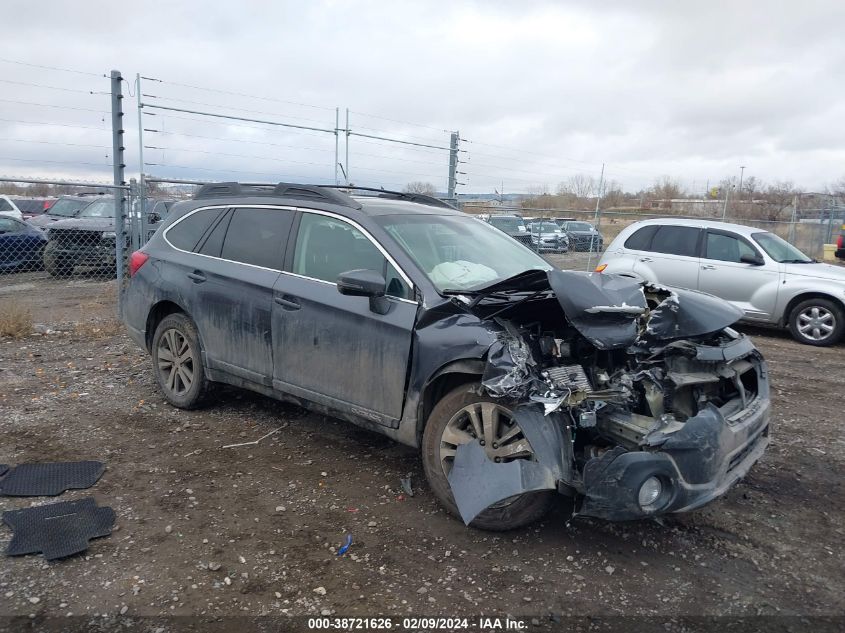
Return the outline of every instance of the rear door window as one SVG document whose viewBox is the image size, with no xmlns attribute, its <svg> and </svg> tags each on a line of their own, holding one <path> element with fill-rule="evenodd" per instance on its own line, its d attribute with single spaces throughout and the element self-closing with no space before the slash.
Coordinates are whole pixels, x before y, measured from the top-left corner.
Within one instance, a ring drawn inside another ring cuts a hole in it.
<svg viewBox="0 0 845 633">
<path fill-rule="evenodd" d="M 652 240 L 650 251 L 654 252 L 681 256 L 698 257 L 698 246 L 701 229 L 693 227 L 664 225 L 660 225 Z"/>
<path fill-rule="evenodd" d="M 206 255 L 220 258 L 224 239 L 226 234 L 231 216 L 230 211 L 209 227 L 204 236 L 199 242 L 195 251 L 200 254 Z"/>
<path fill-rule="evenodd" d="M 231 214 L 220 257 L 229 260 L 276 270 L 282 270 L 283 247 L 288 238 L 294 214 L 293 210 L 260 208 L 238 208 Z"/>
<path fill-rule="evenodd" d="M 186 251 L 193 251 L 205 233 L 216 219 L 223 213 L 224 209 L 220 208 L 197 210 L 167 229 L 166 238 L 174 247 Z"/>
<path fill-rule="evenodd" d="M 14 210 L 10 203 L 7 200 L 0 198 L 0 211 L 12 211 Z"/>
</svg>

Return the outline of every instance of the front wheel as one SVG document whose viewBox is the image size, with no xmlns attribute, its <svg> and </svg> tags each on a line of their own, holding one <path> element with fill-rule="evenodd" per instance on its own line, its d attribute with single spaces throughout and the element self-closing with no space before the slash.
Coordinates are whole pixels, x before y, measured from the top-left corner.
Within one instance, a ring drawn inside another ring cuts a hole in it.
<svg viewBox="0 0 845 633">
<path fill-rule="evenodd" d="M 45 270 L 52 276 L 58 278 L 70 277 L 73 273 L 75 268 L 75 261 L 73 257 L 62 254 L 58 244 L 51 241 L 44 247 L 43 254 L 43 265 Z"/>
<path fill-rule="evenodd" d="M 152 343 L 152 358 L 155 377 L 159 387 L 170 404 L 179 408 L 192 409 L 201 406 L 205 399 L 209 386 L 209 382 L 205 375 L 201 357 L 201 350 L 196 327 L 189 317 L 181 313 L 174 313 L 165 317 L 156 328 Z"/>
<path fill-rule="evenodd" d="M 458 446 L 478 439 L 490 459 L 497 462 L 531 458 L 533 453 L 508 407 L 500 401 L 479 393 L 479 383 L 471 383 L 453 390 L 439 401 L 429 416 L 424 432 L 422 446 L 422 460 L 427 479 L 435 496 L 451 514 L 460 517 L 447 477 L 451 469 Z M 515 496 L 493 505 L 479 514 L 470 525 L 484 530 L 503 531 L 519 528 L 541 519 L 549 511 L 555 496 L 553 492 L 543 491 Z"/>
<path fill-rule="evenodd" d="M 788 321 L 788 327 L 794 339 L 802 343 L 817 346 L 829 346 L 838 342 L 845 332 L 845 316 L 841 307 L 832 300 L 820 298 L 812 298 L 799 303 L 790 313 Z"/>
</svg>

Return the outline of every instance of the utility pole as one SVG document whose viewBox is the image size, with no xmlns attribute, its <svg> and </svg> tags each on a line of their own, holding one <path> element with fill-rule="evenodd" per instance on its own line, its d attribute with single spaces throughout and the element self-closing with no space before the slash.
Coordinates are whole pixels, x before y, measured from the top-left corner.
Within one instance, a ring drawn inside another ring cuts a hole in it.
<svg viewBox="0 0 845 633">
<path fill-rule="evenodd" d="M 729 194 L 732 187 L 732 185 L 726 185 L 725 201 L 724 203 L 722 220 L 724 221 L 726 219 L 727 207 L 728 209 Z"/>
<path fill-rule="evenodd" d="M 115 206 L 115 249 L 118 301 L 118 317 L 122 316 L 122 289 L 124 278 L 125 225 L 124 218 L 124 182 L 125 172 L 123 119 L 124 115 L 122 101 L 122 83 L 123 79 L 120 72 L 113 69 L 110 74 L 111 86 L 112 139 L 113 143 L 113 183 L 116 188 L 114 192 Z"/>
<path fill-rule="evenodd" d="M 740 201 L 742 198 L 742 188 L 744 172 L 745 166 L 740 166 L 741 172 L 740 180 L 739 185 L 739 190 L 738 194 Z"/>
<path fill-rule="evenodd" d="M 345 172 L 346 184 L 348 187 L 351 183 L 349 177 L 350 172 L 349 161 L 349 140 L 350 136 L 349 115 L 349 110 L 350 109 L 346 108 L 346 118 L 345 131 L 346 135 L 345 150 Z"/>
<path fill-rule="evenodd" d="M 449 156 L 449 166 L 447 192 L 447 197 L 453 201 L 456 197 L 457 173 L 459 141 L 459 132 L 452 132 L 450 137 Z"/>
<path fill-rule="evenodd" d="M 335 149 L 334 172 L 334 177 L 335 185 L 339 185 L 338 174 L 339 150 L 339 107 L 336 107 L 335 135 Z"/>
</svg>

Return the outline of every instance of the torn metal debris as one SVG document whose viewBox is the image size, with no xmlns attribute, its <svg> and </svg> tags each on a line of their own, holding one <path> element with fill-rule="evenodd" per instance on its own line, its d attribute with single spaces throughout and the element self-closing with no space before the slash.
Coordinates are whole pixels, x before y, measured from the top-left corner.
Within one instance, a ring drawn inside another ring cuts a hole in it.
<svg viewBox="0 0 845 633">
<path fill-rule="evenodd" d="M 477 316 L 496 334 L 489 347 L 481 383 L 484 393 L 507 411 L 529 445 L 528 452 L 504 460 L 469 426 L 464 443 L 457 443 L 447 478 L 458 510 L 467 525 L 486 512 L 504 507 L 527 494 L 556 489 L 578 497 L 577 513 L 619 521 L 695 509 L 722 494 L 744 476 L 766 449 L 769 430 L 768 376 L 765 363 L 750 341 L 729 328 L 742 315 L 735 307 L 707 294 L 643 283 L 616 276 L 554 271 L 530 271 L 472 293 L 466 292 L 454 304 Z"/>
</svg>

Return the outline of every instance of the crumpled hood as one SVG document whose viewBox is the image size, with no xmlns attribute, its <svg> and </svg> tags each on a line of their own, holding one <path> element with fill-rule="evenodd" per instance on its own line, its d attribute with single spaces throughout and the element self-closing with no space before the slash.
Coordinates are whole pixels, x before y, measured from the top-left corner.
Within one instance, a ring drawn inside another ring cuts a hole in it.
<svg viewBox="0 0 845 633">
<path fill-rule="evenodd" d="M 845 267 L 822 263 L 795 264 L 784 264 L 784 272 L 789 276 L 793 276 L 808 277 L 842 282 L 845 283 Z"/>
<path fill-rule="evenodd" d="M 675 339 L 699 336 L 720 330 L 733 324 L 743 316 L 742 311 L 726 301 L 702 292 L 672 288 L 635 281 L 629 278 L 613 275 L 552 270 L 547 273 L 549 283 L 570 323 L 599 349 L 612 349 L 633 346 L 648 346 Z"/>
</svg>

